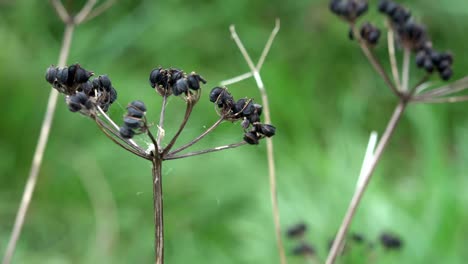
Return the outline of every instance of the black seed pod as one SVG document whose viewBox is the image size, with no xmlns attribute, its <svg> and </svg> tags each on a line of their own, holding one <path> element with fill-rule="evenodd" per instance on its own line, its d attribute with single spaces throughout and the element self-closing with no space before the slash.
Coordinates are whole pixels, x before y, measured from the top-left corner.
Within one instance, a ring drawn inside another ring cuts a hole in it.
<svg viewBox="0 0 468 264">
<path fill-rule="evenodd" d="M 137 100 L 130 102 L 130 105 L 139 110 L 143 112 L 146 112 L 147 109 L 145 105 L 142 101 L 138 100 Z"/>
<path fill-rule="evenodd" d="M 142 118 L 144 116 L 144 112 L 140 111 L 140 110 L 133 107 L 129 107 L 131 106 L 127 107 L 127 115 L 131 117 L 138 118 Z"/>
<path fill-rule="evenodd" d="M 57 74 L 57 68 L 52 65 L 47 69 L 45 78 L 47 79 L 45 80 L 51 84 L 55 81 Z"/>
<path fill-rule="evenodd" d="M 81 110 L 82 108 L 81 99 L 76 95 L 71 95 L 73 96 L 69 96 L 67 104 L 68 104 L 68 107 L 71 112 L 76 112 Z"/>
<path fill-rule="evenodd" d="M 89 96 L 90 96 L 93 91 L 93 87 L 92 82 L 88 81 L 86 82 L 81 84 L 79 89 L 84 93 Z"/>
<path fill-rule="evenodd" d="M 247 119 L 245 117 L 241 123 L 241 125 L 243 129 L 247 129 L 249 127 L 250 123 L 251 122 Z"/>
<path fill-rule="evenodd" d="M 100 82 L 98 78 L 96 78 L 92 80 L 92 85 L 93 89 L 100 90 L 101 86 Z"/>
<path fill-rule="evenodd" d="M 115 89 L 112 87 L 111 86 L 110 93 L 110 103 L 112 104 L 117 98 L 117 93 L 116 89 Z"/>
<path fill-rule="evenodd" d="M 361 234 L 357 233 L 353 233 L 351 236 L 351 238 L 354 242 L 359 243 L 361 243 L 365 241 L 364 236 Z"/>
<path fill-rule="evenodd" d="M 74 78 L 77 83 L 84 83 L 88 81 L 89 79 L 93 74 L 92 72 L 87 71 L 84 69 L 78 66 L 75 73 L 75 77 Z"/>
<path fill-rule="evenodd" d="M 68 68 L 59 68 L 57 72 L 57 80 L 62 84 L 67 84 L 68 80 Z"/>
<path fill-rule="evenodd" d="M 158 82 L 160 82 L 162 78 L 161 68 L 155 68 L 157 69 L 153 69 L 150 74 L 149 81 L 152 88 L 155 88 Z"/>
<path fill-rule="evenodd" d="M 187 80 L 185 78 L 181 78 L 177 80 L 173 86 L 172 89 L 173 94 L 177 96 L 183 93 L 185 93 L 187 92 L 189 87 L 188 86 Z"/>
<path fill-rule="evenodd" d="M 416 60 L 415 58 L 416 64 L 419 68 L 422 68 L 424 65 L 426 57 L 426 52 L 423 50 L 419 51 L 416 55 Z"/>
<path fill-rule="evenodd" d="M 200 88 L 199 79 L 197 75 L 192 74 L 187 77 L 187 79 L 188 85 L 190 89 L 195 90 L 201 89 Z"/>
<path fill-rule="evenodd" d="M 105 88 L 104 89 L 104 90 L 109 91 L 111 87 L 111 82 L 108 76 L 106 75 L 102 75 L 98 77 L 99 82 L 101 87 Z"/>
<path fill-rule="evenodd" d="M 300 223 L 293 226 L 287 230 L 287 236 L 290 238 L 299 238 L 303 236 L 307 230 L 307 227 L 305 223 Z"/>
<path fill-rule="evenodd" d="M 380 237 L 380 241 L 383 246 L 387 249 L 399 249 L 401 248 L 403 243 L 400 238 L 394 235 L 387 233 L 382 233 Z"/>
<path fill-rule="evenodd" d="M 78 102 L 84 105 L 88 100 L 88 96 L 82 92 L 80 92 L 76 93 L 73 97 L 77 98 Z"/>
<path fill-rule="evenodd" d="M 225 91 L 225 88 L 217 87 L 216 87 L 212 89 L 209 96 L 210 102 L 214 102 L 213 103 L 217 101 L 218 99 L 219 96 L 220 98 L 221 93 Z"/>
<path fill-rule="evenodd" d="M 67 85 L 72 85 L 74 81 L 76 71 L 79 66 L 76 65 L 78 64 L 73 64 L 75 65 L 70 65 L 68 68 L 68 76 Z"/>
<path fill-rule="evenodd" d="M 310 245 L 304 242 L 303 242 L 297 246 L 293 249 L 292 254 L 296 256 L 303 256 L 310 255 L 308 256 L 315 255 L 315 249 Z"/>
<path fill-rule="evenodd" d="M 240 113 L 242 110 L 243 112 L 243 110 L 246 105 L 246 99 L 242 99 L 244 98 L 240 99 L 235 103 L 235 104 L 233 108 L 234 115 L 235 114 Z"/>
<path fill-rule="evenodd" d="M 124 122 L 127 127 L 134 129 L 138 128 L 142 126 L 142 122 L 141 119 L 128 116 L 124 117 Z"/>
<path fill-rule="evenodd" d="M 441 78 L 445 81 L 447 81 L 451 78 L 453 73 L 451 69 L 452 68 L 447 68 L 441 72 L 440 73 Z"/>
<path fill-rule="evenodd" d="M 254 112 L 254 113 L 250 115 L 247 117 L 251 123 L 253 123 L 260 122 L 260 118 L 259 114 Z"/>
<path fill-rule="evenodd" d="M 430 60 L 432 59 L 426 58 L 424 64 L 424 68 L 428 73 L 432 73 L 434 70 L 434 65 L 432 61 Z"/>
<path fill-rule="evenodd" d="M 121 127 L 120 126 L 119 132 L 122 137 L 128 139 L 132 138 L 134 136 L 135 132 L 130 128 L 125 125 Z"/>
<path fill-rule="evenodd" d="M 249 144 L 253 145 L 257 145 L 259 143 L 259 139 L 256 133 L 254 132 L 248 132 L 244 134 L 244 140 Z"/>
<path fill-rule="evenodd" d="M 259 104 L 254 104 L 255 109 L 256 113 L 260 116 L 262 113 L 263 107 Z"/>
<path fill-rule="evenodd" d="M 254 113 L 255 109 L 255 108 L 251 101 L 247 103 L 247 106 L 246 104 L 242 112 L 242 113 L 244 116 L 248 116 Z"/>
<path fill-rule="evenodd" d="M 267 137 L 271 137 L 274 136 L 276 132 L 276 128 L 274 126 L 267 124 L 262 124 L 261 127 L 261 133 Z"/>
</svg>

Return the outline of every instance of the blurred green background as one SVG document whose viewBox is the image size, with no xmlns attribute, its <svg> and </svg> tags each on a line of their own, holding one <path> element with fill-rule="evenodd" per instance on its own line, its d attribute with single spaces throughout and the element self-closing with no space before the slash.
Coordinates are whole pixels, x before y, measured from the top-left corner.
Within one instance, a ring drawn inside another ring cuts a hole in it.
<svg viewBox="0 0 468 264">
<path fill-rule="evenodd" d="M 157 121 L 161 100 L 150 87 L 147 80 L 150 70 L 156 66 L 177 66 L 188 72 L 195 70 L 208 80 L 203 96 L 179 142 L 183 143 L 196 136 L 218 119 L 213 106 L 208 100 L 206 92 L 221 81 L 246 72 L 248 68 L 230 37 L 228 26 L 233 24 L 256 61 L 277 17 L 281 19 L 281 30 L 261 72 L 270 97 L 273 123 L 278 127 L 274 138 L 282 225 L 283 229 L 302 221 L 308 224 L 307 240 L 317 248 L 317 260 L 324 260 L 329 240 L 337 230 L 354 189 L 369 135 L 372 130 L 382 133 L 397 101 L 366 61 L 356 44 L 347 39 L 347 26 L 328 12 L 328 0 L 256 1 L 243 0 L 141 1 L 121 0 L 101 16 L 81 26 L 76 30 L 68 63 L 78 62 L 98 74 L 108 73 L 119 93 L 119 99 L 109 113 L 119 121 L 129 100 L 142 99 L 148 106 L 150 119 Z M 61 97 L 35 194 L 14 259 L 15 263 L 151 263 L 153 259 L 153 218 L 150 164 L 120 149 L 102 134 L 91 120 L 70 112 Z M 468 174 L 468 128 L 467 103 L 449 105 L 411 105 L 403 118 L 366 194 L 351 229 L 375 242 L 382 231 L 390 231 L 400 235 L 404 242 L 403 250 L 387 253 L 378 247 L 370 251 L 355 245 L 340 263 L 468 263 Z M 278 263 L 270 206 L 265 143 L 181 160 L 169 161 L 164 164 L 164 195 L 167 263 Z M 44 80 L 45 68 L 57 62 L 64 27 L 47 1 L 24 1 L 0 0 L 0 96 L 3 108 L 0 127 L 0 252 L 4 252 L 26 180 L 40 128 L 50 87 Z M 455 78 L 467 74 L 468 4 L 461 0 L 419 0 L 405 2 L 419 20 L 426 24 L 438 50 L 451 49 L 455 55 Z M 227 123 L 195 147 L 200 149 L 239 141 L 242 136 L 240 125 Z M 183 103 L 179 98 L 171 98 L 166 126 L 169 135 L 181 120 Z M 254 81 L 250 79 L 229 88 L 236 98 L 247 96 L 261 100 Z M 383 20 L 375 10 L 375 1 L 371 1 L 371 11 L 365 18 L 383 25 Z M 376 49 L 387 67 L 385 44 Z M 304 259 L 288 254 L 289 263 L 306 263 Z M 85 1 L 65 1 L 76 9 Z M 286 247 L 289 253 L 296 243 L 285 239 Z M 423 74 L 413 69 L 413 83 Z"/>
</svg>

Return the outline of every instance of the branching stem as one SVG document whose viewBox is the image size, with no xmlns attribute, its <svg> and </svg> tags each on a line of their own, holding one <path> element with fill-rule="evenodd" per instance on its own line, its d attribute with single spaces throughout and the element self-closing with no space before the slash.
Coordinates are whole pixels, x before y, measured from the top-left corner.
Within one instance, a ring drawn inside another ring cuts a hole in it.
<svg viewBox="0 0 468 264">
<path fill-rule="evenodd" d="M 381 158 L 383 153 L 391 138 L 407 106 L 407 101 L 401 99 L 400 102 L 396 107 L 384 133 L 376 148 L 375 152 L 371 161 L 363 174 L 362 183 L 357 187 L 349 205 L 348 209 L 334 241 L 333 245 L 327 259 L 326 264 L 334 264 L 344 242 L 347 232 L 361 200 L 366 189 L 371 179 L 377 165 Z"/>
</svg>

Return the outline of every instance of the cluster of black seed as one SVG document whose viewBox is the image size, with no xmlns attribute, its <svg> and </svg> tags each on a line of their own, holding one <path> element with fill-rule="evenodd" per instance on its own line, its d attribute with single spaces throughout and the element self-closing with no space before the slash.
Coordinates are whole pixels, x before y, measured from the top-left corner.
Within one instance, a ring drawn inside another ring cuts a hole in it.
<svg viewBox="0 0 468 264">
<path fill-rule="evenodd" d="M 422 49 L 417 52 L 416 57 L 416 63 L 419 68 L 425 69 L 428 73 L 432 73 L 436 69 L 442 79 L 446 81 L 450 79 L 453 73 L 452 69 L 453 59 L 453 55 L 449 52 L 438 52 L 432 49 Z"/>
<path fill-rule="evenodd" d="M 452 68 L 453 58 L 451 54 L 447 52 L 440 52 L 435 50 L 432 46 L 432 42 L 424 26 L 416 23 L 411 18 L 411 12 L 400 5 L 390 0 L 381 0 L 378 7 L 380 11 L 388 16 L 399 39 L 404 46 L 409 48 L 416 53 L 416 63 L 419 68 L 423 68 L 428 73 L 432 73 L 436 69 L 441 78 L 446 81 L 450 79 L 452 75 Z"/>
<path fill-rule="evenodd" d="M 172 68 L 164 69 L 160 67 L 152 70 L 150 74 L 149 80 L 151 87 L 155 88 L 160 94 L 168 96 L 172 94 L 178 96 L 182 94 L 188 94 L 190 90 L 196 91 L 200 89 L 200 82 L 204 84 L 207 82 L 202 77 L 194 72 L 187 74 L 181 70 L 176 68 Z"/>
<path fill-rule="evenodd" d="M 307 225 L 304 223 L 299 223 L 295 225 L 290 227 L 287 231 L 287 236 L 288 238 L 293 240 L 297 240 L 298 243 L 296 245 L 291 251 L 292 255 L 299 256 L 312 256 L 316 254 L 316 250 L 315 250 L 314 246 L 307 242 L 306 242 L 304 237 L 307 231 Z"/>
<path fill-rule="evenodd" d="M 117 92 L 111 83 L 110 79 L 106 75 L 98 76 L 91 81 L 90 78 L 93 74 L 93 73 L 84 69 L 78 64 L 75 64 L 68 67 L 60 67 L 50 66 L 46 72 L 46 79 L 53 87 L 55 89 L 61 93 L 68 95 L 66 99 L 70 111 L 75 112 L 80 111 L 85 114 L 89 114 L 90 110 L 94 110 L 97 105 L 105 112 L 107 112 L 110 106 L 117 98 Z"/>
<path fill-rule="evenodd" d="M 368 4 L 367 0 L 332 0 L 330 3 L 330 10 L 335 14 L 350 22 L 353 22 L 359 17 L 366 13 L 368 9 Z"/>
<path fill-rule="evenodd" d="M 368 44 L 372 45 L 376 45 L 377 44 L 380 37 L 381 33 L 379 29 L 370 23 L 368 22 L 362 25 L 360 31 L 361 38 L 365 40 Z"/>
<path fill-rule="evenodd" d="M 127 107 L 127 113 L 124 117 L 124 124 L 120 127 L 119 132 L 122 137 L 129 139 L 133 137 L 136 133 L 141 132 L 146 128 L 146 126 L 144 118 L 146 110 L 147 110 L 145 104 L 141 101 L 137 100 L 130 103 Z"/>
<path fill-rule="evenodd" d="M 243 98 L 236 101 L 235 100 L 225 87 L 214 87 L 210 93 L 209 97 L 210 101 L 216 104 L 225 118 L 233 121 L 242 120 L 242 126 L 245 130 L 244 139 L 247 143 L 255 145 L 258 144 L 260 139 L 264 137 L 270 137 L 275 134 L 276 130 L 274 126 L 267 124 L 262 124 L 260 121 L 260 117 L 262 113 L 262 106 L 258 104 L 254 103 L 252 99 L 247 99 Z"/>
</svg>

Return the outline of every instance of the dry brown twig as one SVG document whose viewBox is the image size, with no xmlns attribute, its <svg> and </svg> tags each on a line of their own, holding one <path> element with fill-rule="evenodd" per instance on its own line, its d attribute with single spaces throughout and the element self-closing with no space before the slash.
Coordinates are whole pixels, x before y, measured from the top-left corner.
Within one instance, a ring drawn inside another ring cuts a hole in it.
<svg viewBox="0 0 468 264">
<path fill-rule="evenodd" d="M 245 48 L 236 31 L 234 25 L 230 26 L 231 35 L 243 56 L 251 71 L 249 72 L 225 81 L 221 82 L 222 85 L 232 84 L 246 79 L 252 77 L 254 78 L 261 95 L 263 107 L 264 105 L 265 120 L 267 124 L 271 124 L 271 113 L 269 107 L 268 96 L 262 79 L 260 73 L 260 71 L 276 36 L 280 29 L 280 20 L 276 19 L 275 25 L 263 50 L 257 65 L 254 64 L 249 54 Z M 277 187 L 274 154 L 274 148 L 272 138 L 266 138 L 268 163 L 270 192 L 271 198 L 272 210 L 275 228 L 275 232 L 280 259 L 280 263 L 284 264 L 287 263 L 284 247 L 281 235 L 281 228 L 279 210 L 277 195 Z"/>
<path fill-rule="evenodd" d="M 41 126 L 41 130 L 36 148 L 34 152 L 32 164 L 23 194 L 22 198 L 15 220 L 14 225 L 10 239 L 8 243 L 2 263 L 7 264 L 11 263 L 21 231 L 23 226 L 36 184 L 43 158 L 55 112 L 58 97 L 58 93 L 55 89 L 51 89 L 48 100 L 46 112 Z M 61 1 L 57 0 L 51 0 L 51 3 L 57 14 L 65 25 L 64 33 L 58 63 L 59 68 L 65 66 L 68 58 L 74 31 L 77 26 L 85 21 L 96 3 L 96 0 L 89 0 L 76 16 L 72 16 L 63 5 Z M 112 0 L 106 2 L 113 2 Z"/>
</svg>

